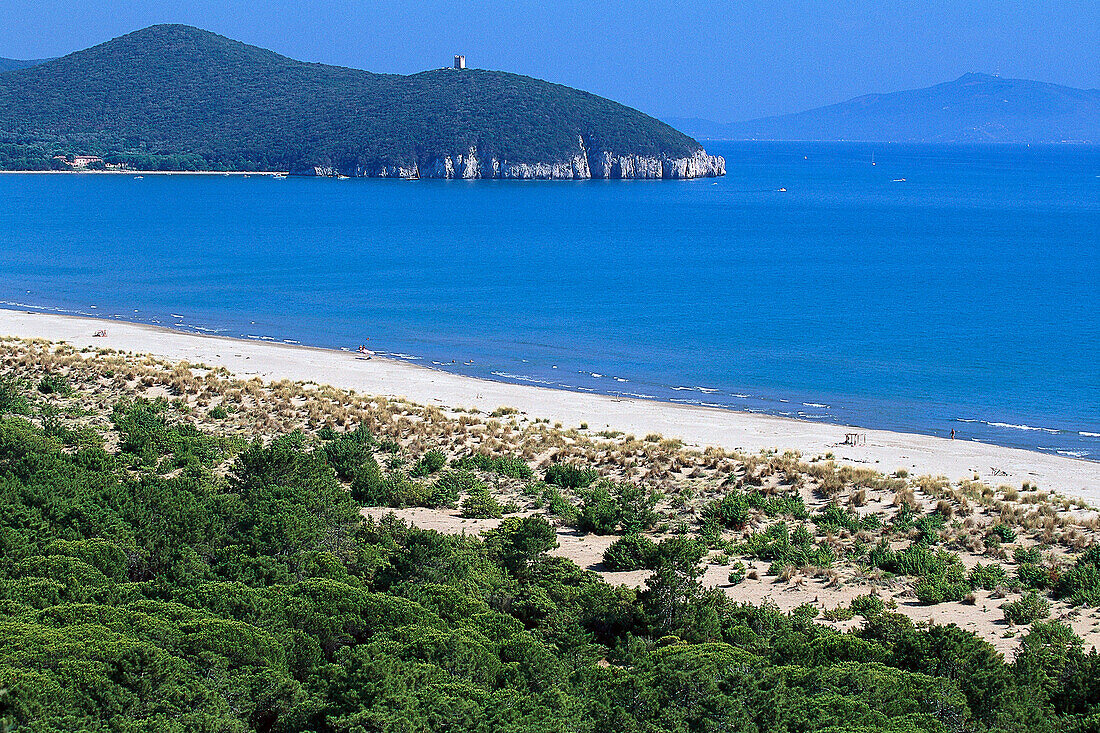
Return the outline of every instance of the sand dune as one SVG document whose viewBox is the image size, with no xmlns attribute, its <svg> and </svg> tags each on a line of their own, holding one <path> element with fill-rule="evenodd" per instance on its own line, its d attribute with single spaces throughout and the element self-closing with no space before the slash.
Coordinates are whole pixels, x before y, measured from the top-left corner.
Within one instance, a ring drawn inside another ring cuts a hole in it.
<svg viewBox="0 0 1100 733">
<path fill-rule="evenodd" d="M 546 418 L 569 427 L 587 423 L 591 430 L 613 429 L 640 435 L 658 433 L 698 446 L 715 446 L 752 453 L 765 448 L 794 449 L 809 457 L 832 453 L 837 461 L 888 472 L 903 468 L 914 474 L 942 475 L 955 480 L 977 476 L 991 484 L 1019 485 L 1024 481 L 1100 505 L 1100 463 L 968 441 L 876 430 L 867 430 L 724 410 L 485 381 L 382 358 L 367 359 L 355 353 L 185 333 L 147 325 L 0 309 L 0 334 L 67 342 L 76 347 L 95 347 L 149 354 L 174 361 L 183 360 L 223 366 L 240 376 L 313 381 L 372 394 L 400 396 L 422 404 L 471 407 L 491 411 L 501 406 L 513 407 L 533 417 Z M 866 445 L 841 446 L 847 432 L 865 433 Z M 107 337 L 92 337 L 99 329 L 107 329 Z"/>
</svg>

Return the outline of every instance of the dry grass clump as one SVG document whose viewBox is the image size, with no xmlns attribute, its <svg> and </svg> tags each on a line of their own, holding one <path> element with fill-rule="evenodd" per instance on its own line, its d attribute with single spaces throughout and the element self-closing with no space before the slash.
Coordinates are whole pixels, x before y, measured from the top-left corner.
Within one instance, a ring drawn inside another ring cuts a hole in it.
<svg viewBox="0 0 1100 733">
<path fill-rule="evenodd" d="M 918 509 L 921 505 L 916 498 L 914 490 L 908 487 L 904 487 L 895 491 L 894 497 L 892 505 L 899 507 L 906 505 L 914 509 Z"/>
<path fill-rule="evenodd" d="M 922 475 L 913 480 L 913 483 L 919 491 L 926 495 L 934 498 L 938 498 L 944 495 L 950 487 L 950 482 L 946 477 L 940 476 L 935 477 L 928 475 Z"/>
</svg>

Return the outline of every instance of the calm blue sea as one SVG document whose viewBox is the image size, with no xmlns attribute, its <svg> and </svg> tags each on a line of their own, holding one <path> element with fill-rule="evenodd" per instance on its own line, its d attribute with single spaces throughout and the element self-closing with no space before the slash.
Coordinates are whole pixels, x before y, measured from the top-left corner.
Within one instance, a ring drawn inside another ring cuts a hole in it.
<svg viewBox="0 0 1100 733">
<path fill-rule="evenodd" d="M 315 180 L 256 177 L 0 175 L 0 299 L 7 305 L 119 318 L 234 336 L 352 349 L 361 344 L 417 363 L 478 377 L 761 412 L 813 420 L 935 434 L 1100 459 L 1100 149 L 816 144 L 711 144 L 727 158 L 728 175 L 720 180 L 603 182 Z"/>
</svg>

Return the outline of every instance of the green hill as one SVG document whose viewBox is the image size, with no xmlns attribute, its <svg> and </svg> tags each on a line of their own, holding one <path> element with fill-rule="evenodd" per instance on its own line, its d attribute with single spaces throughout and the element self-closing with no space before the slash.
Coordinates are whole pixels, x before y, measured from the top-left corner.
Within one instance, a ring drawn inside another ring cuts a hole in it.
<svg viewBox="0 0 1100 733">
<path fill-rule="evenodd" d="M 704 140 L 787 140 L 964 143 L 1100 143 L 1100 90 L 1077 89 L 1048 83 L 970 73 L 955 80 L 930 87 L 887 94 L 869 94 L 845 102 L 793 114 L 727 124 L 697 120 L 670 120 L 677 127 Z"/>
<path fill-rule="evenodd" d="M 286 170 L 339 172 L 351 175 L 554 177 L 686 177 L 721 174 L 722 161 L 705 155 L 696 141 L 639 111 L 582 91 L 528 77 L 496 71 L 439 69 L 409 76 L 389 75 L 303 62 L 185 25 L 153 26 L 64 57 L 0 76 L 0 165 L 10 168 L 45 168 L 54 154 L 88 153 L 143 168 Z"/>
<path fill-rule="evenodd" d="M 0 73 L 26 68 L 38 65 L 53 59 L 41 59 L 27 60 L 0 58 Z"/>
</svg>

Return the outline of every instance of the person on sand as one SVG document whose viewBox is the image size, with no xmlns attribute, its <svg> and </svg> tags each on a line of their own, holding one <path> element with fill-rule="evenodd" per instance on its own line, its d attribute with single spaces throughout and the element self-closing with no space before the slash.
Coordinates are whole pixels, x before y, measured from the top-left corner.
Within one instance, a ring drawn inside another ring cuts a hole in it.
<svg viewBox="0 0 1100 733">
<path fill-rule="evenodd" d="M 956 433 L 955 429 L 952 429 L 951 432 L 951 439 L 954 440 L 955 438 L 955 433 Z"/>
</svg>

